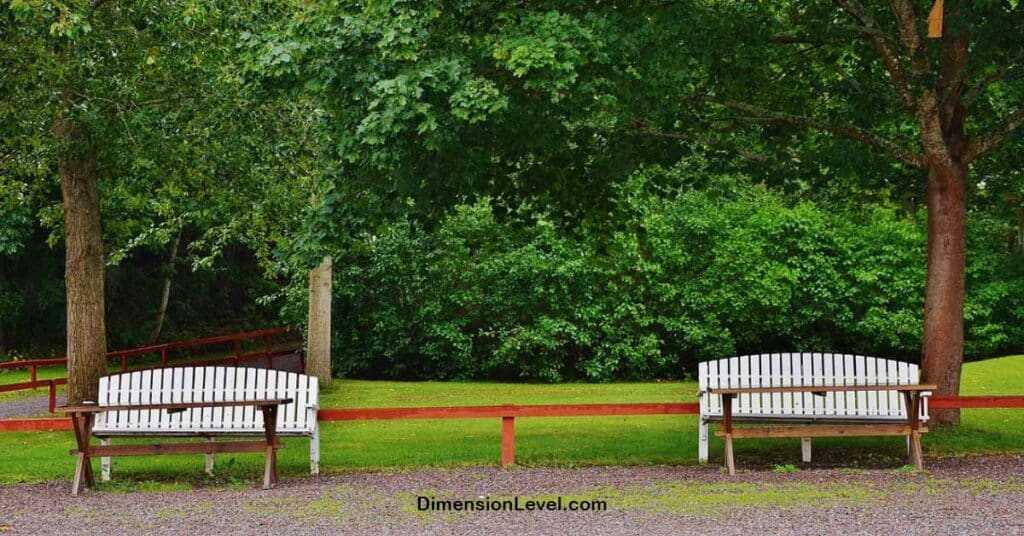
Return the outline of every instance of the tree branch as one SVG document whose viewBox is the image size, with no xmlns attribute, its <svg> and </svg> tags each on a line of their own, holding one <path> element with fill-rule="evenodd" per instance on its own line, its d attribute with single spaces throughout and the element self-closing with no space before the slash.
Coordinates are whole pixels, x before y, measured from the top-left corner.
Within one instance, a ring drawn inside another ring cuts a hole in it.
<svg viewBox="0 0 1024 536">
<path fill-rule="evenodd" d="M 698 143 L 711 146 L 719 146 L 722 144 L 715 139 L 697 137 L 685 132 L 659 130 L 650 128 L 647 124 L 640 121 L 633 121 L 631 125 L 634 132 L 644 135 L 653 137 Z M 762 154 L 749 151 L 738 147 L 732 148 L 743 158 L 750 161 L 758 163 L 765 163 L 771 160 L 769 156 Z"/>
<path fill-rule="evenodd" d="M 928 69 L 927 59 L 923 54 L 925 50 L 922 45 L 922 41 L 917 29 L 917 19 L 912 5 L 909 0 L 891 0 L 891 9 L 895 16 L 900 34 L 900 39 L 911 61 L 912 72 L 916 76 L 920 76 L 926 73 Z"/>
<path fill-rule="evenodd" d="M 827 45 L 844 43 L 845 41 L 837 39 L 822 39 L 810 36 L 805 36 L 789 33 L 781 33 L 770 36 L 770 41 L 777 44 L 805 44 L 821 46 Z"/>
<path fill-rule="evenodd" d="M 987 133 L 973 140 L 970 144 L 964 158 L 964 163 L 969 163 L 983 155 L 1000 144 L 1005 138 L 1024 125 L 1024 106 L 1021 106 L 1006 116 L 1002 122 L 993 128 Z"/>
<path fill-rule="evenodd" d="M 812 117 L 794 115 L 782 112 L 772 111 L 745 103 L 729 101 L 720 104 L 728 108 L 745 112 L 751 115 L 755 120 L 779 122 L 799 126 L 843 136 L 879 149 L 896 160 L 910 166 L 923 169 L 925 165 L 922 156 L 886 138 L 877 135 L 867 130 L 854 125 L 842 124 L 835 124 Z"/>
<path fill-rule="evenodd" d="M 888 38 L 873 18 L 866 11 L 858 0 L 833 0 L 835 4 L 844 11 L 862 27 L 859 31 L 872 42 L 886 69 L 890 76 L 891 83 L 905 109 L 911 113 L 915 113 L 915 103 L 908 80 L 897 55 L 890 46 Z"/>
</svg>

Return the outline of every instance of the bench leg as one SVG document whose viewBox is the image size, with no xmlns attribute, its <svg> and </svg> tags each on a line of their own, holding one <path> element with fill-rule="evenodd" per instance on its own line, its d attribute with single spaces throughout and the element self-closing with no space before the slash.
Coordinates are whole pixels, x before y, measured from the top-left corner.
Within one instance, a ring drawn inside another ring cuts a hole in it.
<svg viewBox="0 0 1024 536">
<path fill-rule="evenodd" d="M 207 453 L 205 456 L 205 472 L 212 477 L 215 464 L 215 455 L 211 453 Z M 207 442 L 213 442 L 215 438 L 210 437 L 206 438 Z"/>
<path fill-rule="evenodd" d="M 801 438 L 802 461 L 805 463 L 810 463 L 812 454 L 812 445 L 810 437 Z"/>
<path fill-rule="evenodd" d="M 698 459 L 699 463 L 707 463 L 709 457 L 708 453 L 709 441 L 708 435 L 709 431 L 709 427 L 708 423 L 701 420 L 699 427 L 698 450 Z"/>
<path fill-rule="evenodd" d="M 89 443 L 92 430 L 94 416 L 90 414 L 83 415 L 73 413 L 71 419 L 75 433 L 78 450 L 75 474 L 72 483 L 72 495 L 77 496 L 80 492 L 83 486 L 94 488 L 95 484 L 89 454 Z"/>
<path fill-rule="evenodd" d="M 317 425 L 314 429 L 310 441 L 310 467 L 311 475 L 319 475 L 320 448 L 320 443 L 319 426 Z"/>
<path fill-rule="evenodd" d="M 726 464 L 729 475 L 735 475 L 735 469 L 733 447 L 733 439 L 731 433 L 725 433 L 725 452 Z"/>
<path fill-rule="evenodd" d="M 274 449 L 272 446 L 268 446 L 266 450 L 265 459 L 265 467 L 264 474 L 263 489 L 271 489 L 274 479 Z"/>
<path fill-rule="evenodd" d="M 101 480 L 105 482 L 111 480 L 111 457 L 107 456 L 108 457 L 101 457 Z M 108 446 L 111 444 L 111 438 L 101 438 L 101 445 Z"/>
<path fill-rule="evenodd" d="M 914 466 L 918 470 L 923 470 L 923 457 L 921 448 L 920 433 L 913 432 L 908 436 L 909 444 L 909 463 Z"/>
<path fill-rule="evenodd" d="M 85 454 L 80 452 L 77 456 L 76 468 L 72 485 L 72 496 L 78 496 L 81 490 L 86 465 L 89 461 Z"/>
</svg>

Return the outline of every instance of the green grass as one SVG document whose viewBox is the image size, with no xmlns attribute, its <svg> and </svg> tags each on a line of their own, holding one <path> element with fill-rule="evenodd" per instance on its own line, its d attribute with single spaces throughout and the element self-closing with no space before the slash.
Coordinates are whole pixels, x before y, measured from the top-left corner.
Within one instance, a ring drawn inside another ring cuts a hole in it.
<svg viewBox="0 0 1024 536">
<path fill-rule="evenodd" d="M 517 418 L 517 462 L 523 465 L 608 465 L 696 463 L 696 416 L 620 416 L 614 417 L 546 418 Z M 500 423 L 498 419 L 461 419 L 455 420 L 365 421 L 324 423 L 322 427 L 322 471 L 333 472 L 359 469 L 399 469 L 424 466 L 495 465 L 500 455 Z M 616 383 L 610 384 L 534 384 L 344 381 L 336 381 L 322 391 L 321 407 L 363 407 L 638 402 L 694 401 L 697 388 L 695 382 Z M 132 483 L 176 481 L 192 485 L 248 485 L 258 479 L 263 458 L 257 454 L 218 455 L 217 477 L 211 479 L 202 473 L 203 456 L 124 457 L 115 459 L 115 479 L 108 489 Z M 924 436 L 923 444 L 926 457 L 1013 453 L 1024 454 L 1024 409 L 1018 410 L 964 410 L 961 427 L 951 430 L 934 430 Z M 73 445 L 72 434 L 65 432 L 0 432 L 0 482 L 36 482 L 70 478 L 74 460 L 66 453 Z M 815 463 L 847 467 L 900 467 L 905 461 L 905 441 L 901 438 L 815 438 Z M 966 364 L 963 383 L 963 394 L 1024 394 L 1024 355 Z M 743 467 L 770 468 L 799 462 L 800 440 L 745 440 L 737 443 L 737 462 Z M 308 440 L 288 437 L 278 465 L 286 476 L 300 476 L 308 470 Z M 721 460 L 721 441 L 711 440 L 712 464 Z M 138 484 L 131 488 L 145 490 L 149 484 Z"/>
</svg>

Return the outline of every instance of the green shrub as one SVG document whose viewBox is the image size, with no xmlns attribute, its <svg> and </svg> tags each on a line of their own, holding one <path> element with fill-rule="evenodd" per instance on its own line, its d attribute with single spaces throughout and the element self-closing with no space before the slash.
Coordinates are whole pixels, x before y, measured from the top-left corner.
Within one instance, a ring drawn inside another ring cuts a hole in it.
<svg viewBox="0 0 1024 536">
<path fill-rule="evenodd" d="M 335 259 L 335 352 L 339 374 L 414 379 L 609 380 L 619 378 L 672 378 L 694 373 L 696 361 L 746 352 L 802 350 L 843 351 L 913 359 L 919 354 L 925 273 L 924 216 L 908 217 L 894 207 L 870 206 L 853 213 L 829 210 L 810 202 L 789 203 L 780 195 L 735 176 L 694 177 L 693 170 L 652 168 L 638 172 L 618 188 L 612 213 L 602 220 L 571 227 L 553 224 L 545 214 L 527 210 L 500 219 L 488 199 L 460 206 L 430 229 L 412 220 L 395 220 L 373 232 L 359 235 L 352 247 Z M 968 355 L 991 355 L 1024 341 L 1024 278 L 1018 260 L 990 238 L 1000 234 L 998 221 L 971 215 L 971 243 L 966 320 Z M 701 190 L 690 188 L 699 178 Z"/>
</svg>

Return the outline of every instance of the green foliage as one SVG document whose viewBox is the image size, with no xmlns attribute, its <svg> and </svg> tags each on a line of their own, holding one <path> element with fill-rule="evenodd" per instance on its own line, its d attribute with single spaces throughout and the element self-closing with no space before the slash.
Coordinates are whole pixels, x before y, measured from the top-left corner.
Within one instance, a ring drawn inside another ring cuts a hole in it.
<svg viewBox="0 0 1024 536">
<path fill-rule="evenodd" d="M 521 3 L 417 1 L 231 2 L 113 2 L 0 0 L 0 348 L 35 341 L 60 348 L 63 310 L 61 272 L 63 224 L 56 160 L 62 148 L 50 133 L 56 118 L 71 117 L 85 126 L 98 157 L 113 346 L 144 338 L 162 273 L 172 274 L 171 332 L 206 332 L 242 320 L 262 321 L 272 307 L 291 323 L 303 324 L 308 269 L 328 253 L 336 257 L 336 352 L 340 373 L 407 378 L 504 378 L 545 380 L 671 377 L 692 373 L 694 360 L 747 351 L 829 349 L 913 358 L 919 354 L 925 249 L 920 174 L 889 163 L 854 142 L 772 121 L 755 120 L 713 103 L 734 100 L 866 127 L 912 147 L 918 121 L 904 112 L 875 53 L 830 3 L 776 2 Z M 966 332 L 968 357 L 993 355 L 1024 343 L 1024 263 L 1012 237 L 1018 228 L 1024 185 L 1019 135 L 972 170 Z M 973 2 L 948 21 L 972 26 L 971 79 L 992 78 L 972 96 L 970 134 L 980 132 L 1021 101 L 1019 10 L 1014 2 Z M 884 4 L 866 7 L 893 36 L 896 27 Z M 182 241 L 178 267 L 163 260 L 177 237 Z M 939 40 L 929 40 L 928 61 L 935 62 Z"/>
<path fill-rule="evenodd" d="M 340 374 L 427 379 L 493 378 L 547 380 L 679 377 L 692 373 L 697 360 L 750 351 L 833 350 L 916 359 L 921 335 L 925 232 L 920 222 L 879 206 L 855 212 L 836 212 L 807 201 L 794 203 L 741 177 L 708 177 L 699 161 L 669 169 L 650 168 L 633 175 L 615 195 L 614 229 L 584 227 L 574 234 L 552 224 L 544 214 L 523 206 L 514 219 L 498 219 L 489 200 L 461 206 L 430 229 L 413 220 L 398 219 L 362 236 L 335 263 L 338 320 L 335 333 L 335 354 Z M 991 248 L 988 255 L 970 260 L 968 341 L 970 356 L 979 357 L 1020 344 L 1019 313 L 1011 304 L 1022 303 L 1021 285 L 999 268 L 1013 263 L 1015 257 Z M 979 224 L 971 231 L 987 237 L 992 232 Z"/>
</svg>

